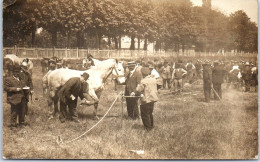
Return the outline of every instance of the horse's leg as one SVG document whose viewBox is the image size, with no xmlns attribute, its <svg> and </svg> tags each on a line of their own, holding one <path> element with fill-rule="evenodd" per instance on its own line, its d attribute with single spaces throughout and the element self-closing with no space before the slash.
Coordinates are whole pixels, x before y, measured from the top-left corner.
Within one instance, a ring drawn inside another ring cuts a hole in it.
<svg viewBox="0 0 260 162">
<path fill-rule="evenodd" d="M 53 117 L 53 112 L 54 108 L 53 99 L 49 96 L 47 100 L 48 105 L 49 119 L 52 119 Z"/>
<path fill-rule="evenodd" d="M 94 104 L 94 109 L 93 114 L 95 119 L 99 120 L 99 116 L 98 118 L 97 114 L 98 102 Z"/>
<path fill-rule="evenodd" d="M 52 90 L 48 90 L 48 99 L 47 99 L 49 111 L 49 119 L 52 119 L 55 113 L 56 113 L 55 110 L 55 92 Z"/>
<path fill-rule="evenodd" d="M 58 107 L 58 101 L 59 97 L 58 99 L 57 94 L 54 98 L 53 103 L 54 101 L 54 110 L 53 115 L 55 116 L 57 115 L 55 114 L 59 112 Z"/>
<path fill-rule="evenodd" d="M 99 119 L 98 115 L 97 117 L 97 113 L 98 103 L 100 102 L 96 102 L 95 104 L 94 102 L 94 110 L 93 114 L 96 119 Z M 95 94 L 98 99 L 100 98 L 102 90 L 95 93 Z"/>
<path fill-rule="evenodd" d="M 94 89 L 90 89 L 89 91 L 89 95 L 96 101 L 94 102 L 98 102 L 99 100 L 100 95 L 99 97 L 98 97 Z"/>
</svg>

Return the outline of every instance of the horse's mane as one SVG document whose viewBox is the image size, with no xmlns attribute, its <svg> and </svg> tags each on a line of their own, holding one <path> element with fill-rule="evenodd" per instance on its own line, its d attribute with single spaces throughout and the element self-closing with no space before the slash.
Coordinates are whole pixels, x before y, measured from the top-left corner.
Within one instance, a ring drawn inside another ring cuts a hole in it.
<svg viewBox="0 0 260 162">
<path fill-rule="evenodd" d="M 98 70 L 103 69 L 107 67 L 111 67 L 111 65 L 112 65 L 116 62 L 115 59 L 108 59 L 100 62 L 103 62 L 99 64 L 92 67 L 91 69 L 96 70 Z"/>
</svg>

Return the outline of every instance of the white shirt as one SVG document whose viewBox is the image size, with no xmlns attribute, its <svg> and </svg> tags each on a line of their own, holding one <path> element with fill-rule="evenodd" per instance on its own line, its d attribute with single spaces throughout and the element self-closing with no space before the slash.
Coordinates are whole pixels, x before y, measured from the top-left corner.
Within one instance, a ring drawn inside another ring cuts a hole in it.
<svg viewBox="0 0 260 162">
<path fill-rule="evenodd" d="M 151 77 L 152 77 L 156 79 L 160 77 L 159 73 L 154 69 L 151 71 Z"/>
</svg>

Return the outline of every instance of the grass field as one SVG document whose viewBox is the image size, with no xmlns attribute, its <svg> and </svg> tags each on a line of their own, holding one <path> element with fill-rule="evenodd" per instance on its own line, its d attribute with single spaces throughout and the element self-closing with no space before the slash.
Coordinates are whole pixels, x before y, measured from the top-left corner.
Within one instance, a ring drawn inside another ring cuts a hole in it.
<svg viewBox="0 0 260 162">
<path fill-rule="evenodd" d="M 13 159 L 251 159 L 255 158 L 258 153 L 258 104 L 257 93 L 245 93 L 231 88 L 227 89 L 223 88 L 223 101 L 206 103 L 203 102 L 203 93 L 201 84 L 194 85 L 185 89 L 185 92 L 181 95 L 163 95 L 164 92 L 160 92 L 160 101 L 155 105 L 154 114 L 155 127 L 151 132 L 146 132 L 143 127 L 141 119 L 133 121 L 121 116 L 122 112 L 120 99 L 116 103 L 109 113 L 100 124 L 83 137 L 76 141 L 65 145 L 57 145 L 56 140 L 59 135 L 64 142 L 72 139 L 83 133 L 99 121 L 93 119 L 93 107 L 81 106 L 78 107 L 79 115 L 82 124 L 70 122 L 60 123 L 57 117 L 50 120 L 48 118 L 47 100 L 42 94 L 41 80 L 42 76 L 39 65 L 33 70 L 33 79 L 35 90 L 32 104 L 30 104 L 28 121 L 31 125 L 23 128 L 16 128 L 12 130 L 6 126 L 10 123 L 10 107 L 6 102 L 6 92 L 3 93 L 3 154 L 4 158 Z M 98 114 L 101 118 L 122 88 L 115 92 L 109 80 L 102 95 L 98 110 Z M 129 150 L 144 150 L 144 154 L 139 155 L 135 153 L 129 152 Z M 126 107 L 124 107 L 124 114 L 126 117 Z M 38 98 L 37 102 L 34 98 Z"/>
</svg>

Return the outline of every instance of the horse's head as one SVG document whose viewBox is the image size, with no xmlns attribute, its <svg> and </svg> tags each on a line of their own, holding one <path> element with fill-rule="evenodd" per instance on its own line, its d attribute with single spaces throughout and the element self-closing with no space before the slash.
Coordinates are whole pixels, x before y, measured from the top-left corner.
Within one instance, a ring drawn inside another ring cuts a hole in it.
<svg viewBox="0 0 260 162">
<path fill-rule="evenodd" d="M 119 84 L 124 84 L 126 79 L 125 78 L 124 73 L 125 73 L 124 69 L 123 62 L 119 61 L 116 62 L 118 63 L 116 63 L 114 68 L 113 69 L 112 73 L 115 77 L 116 75 L 116 78 Z"/>
</svg>

